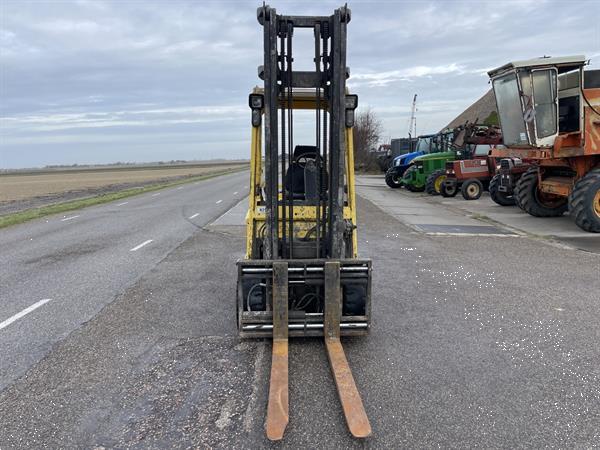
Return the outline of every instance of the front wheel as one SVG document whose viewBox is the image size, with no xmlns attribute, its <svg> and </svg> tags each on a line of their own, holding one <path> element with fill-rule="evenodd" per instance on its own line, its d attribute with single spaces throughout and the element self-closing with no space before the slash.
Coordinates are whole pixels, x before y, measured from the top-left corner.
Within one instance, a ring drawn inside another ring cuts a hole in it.
<svg viewBox="0 0 600 450">
<path fill-rule="evenodd" d="M 537 217 L 557 217 L 563 215 L 567 210 L 568 206 L 566 197 L 544 193 L 539 190 L 538 169 L 535 167 L 530 169 L 521 176 L 515 187 L 514 195 L 515 195 L 517 204 L 526 212 L 531 215 Z"/>
<path fill-rule="evenodd" d="M 465 200 L 476 200 L 480 198 L 483 191 L 484 190 L 483 185 L 480 180 L 474 179 L 468 179 L 462 184 L 461 189 L 461 194 Z"/>
<path fill-rule="evenodd" d="M 600 231 L 600 167 L 589 172 L 576 183 L 572 192 L 569 198 L 569 207 L 570 213 L 574 218 L 577 225 L 585 231 L 599 233 Z"/>
<path fill-rule="evenodd" d="M 445 169 L 438 169 L 430 174 L 427 178 L 426 181 L 425 191 L 431 195 L 439 195 L 441 192 L 441 186 L 444 181 L 447 177 Z"/>
<path fill-rule="evenodd" d="M 496 174 L 491 180 L 489 184 L 489 190 L 490 196 L 495 203 L 502 206 L 512 206 L 516 204 L 515 200 L 513 195 L 508 195 L 508 193 L 499 190 L 500 180 L 500 174 Z"/>
<path fill-rule="evenodd" d="M 454 197 L 456 196 L 458 192 L 458 188 L 457 183 L 453 183 L 451 184 L 444 181 L 441 185 L 440 189 L 440 193 L 443 197 L 447 198 Z"/>
<path fill-rule="evenodd" d="M 401 186 L 401 182 L 400 184 L 401 177 L 398 173 L 394 168 L 389 168 L 391 169 L 388 169 L 385 175 L 385 181 L 387 185 L 391 188 L 400 188 Z"/>
</svg>

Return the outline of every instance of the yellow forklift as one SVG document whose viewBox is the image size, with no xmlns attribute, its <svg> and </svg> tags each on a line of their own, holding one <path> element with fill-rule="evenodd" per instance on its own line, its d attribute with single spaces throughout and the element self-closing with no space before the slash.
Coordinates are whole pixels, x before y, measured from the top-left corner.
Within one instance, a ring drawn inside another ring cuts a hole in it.
<svg viewBox="0 0 600 450">
<path fill-rule="evenodd" d="M 358 258 L 352 130 L 358 97 L 347 92 L 346 83 L 349 73 L 346 64 L 346 31 L 351 11 L 346 7 L 339 8 L 330 16 L 285 16 L 266 5 L 259 8 L 257 15 L 264 32 L 264 65 L 259 67 L 259 76 L 264 82 L 262 88 L 255 88 L 249 96 L 252 128 L 249 209 L 246 217 L 247 231 L 246 258 L 238 262 L 237 299 L 237 323 L 241 338 L 273 338 L 272 363 L 265 433 L 270 440 L 281 440 L 288 422 L 288 337 L 324 336 L 325 345 L 348 427 L 353 437 L 362 438 L 371 435 L 371 428 L 339 337 L 365 335 L 369 332 L 371 312 L 371 260 Z M 314 40 L 314 71 L 293 71 L 293 54 L 294 32 L 296 28 L 311 29 Z M 298 110 L 310 110 L 314 118 L 314 136 L 303 137 L 309 141 L 295 146 L 294 112 Z"/>
</svg>

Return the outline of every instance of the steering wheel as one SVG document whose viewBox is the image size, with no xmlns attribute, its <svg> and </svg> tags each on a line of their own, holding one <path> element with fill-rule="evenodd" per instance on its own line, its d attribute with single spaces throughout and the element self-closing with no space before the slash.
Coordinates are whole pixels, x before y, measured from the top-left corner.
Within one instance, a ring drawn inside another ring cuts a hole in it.
<svg viewBox="0 0 600 450">
<path fill-rule="evenodd" d="M 306 163 L 310 160 L 316 161 L 317 156 L 316 153 L 303 153 L 294 158 L 294 159 L 293 163 L 304 169 L 306 167 Z"/>
</svg>

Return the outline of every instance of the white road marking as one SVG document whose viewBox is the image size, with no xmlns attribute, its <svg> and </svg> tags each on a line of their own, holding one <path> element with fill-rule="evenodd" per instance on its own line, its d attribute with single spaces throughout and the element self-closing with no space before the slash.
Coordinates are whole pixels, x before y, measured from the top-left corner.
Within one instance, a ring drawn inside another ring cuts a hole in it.
<svg viewBox="0 0 600 450">
<path fill-rule="evenodd" d="M 160 195 L 160 191 L 159 193 L 152 194 L 152 198 L 153 197 Z"/>
<path fill-rule="evenodd" d="M 44 299 L 37 302 L 6 320 L 0 323 L 0 330 L 8 326 L 19 319 L 38 308 L 51 301 L 53 299 Z"/>
<path fill-rule="evenodd" d="M 238 191 L 237 191 L 233 193 L 233 195 L 237 195 L 238 193 Z"/>
<path fill-rule="evenodd" d="M 66 217 L 60 220 L 62 221 L 66 221 L 74 219 L 78 217 L 80 217 L 80 215 L 76 215 L 74 216 Z"/>
<path fill-rule="evenodd" d="M 218 204 L 219 204 L 223 201 L 221 200 L 219 200 L 215 203 Z"/>
<path fill-rule="evenodd" d="M 179 190 L 183 189 L 183 186 L 179 186 L 181 187 L 177 187 L 177 190 Z"/>
<path fill-rule="evenodd" d="M 136 251 L 148 244 L 154 241 L 151 239 L 150 239 L 138 245 L 131 249 L 129 250 L 132 251 Z"/>
<path fill-rule="evenodd" d="M 189 217 L 189 219 L 193 219 L 198 216 L 199 216 L 199 213 L 197 213 L 193 214 L 193 215 Z"/>
<path fill-rule="evenodd" d="M 120 203 L 115 206 L 121 206 L 125 205 L 129 203 L 130 202 L 127 201 Z"/>
</svg>

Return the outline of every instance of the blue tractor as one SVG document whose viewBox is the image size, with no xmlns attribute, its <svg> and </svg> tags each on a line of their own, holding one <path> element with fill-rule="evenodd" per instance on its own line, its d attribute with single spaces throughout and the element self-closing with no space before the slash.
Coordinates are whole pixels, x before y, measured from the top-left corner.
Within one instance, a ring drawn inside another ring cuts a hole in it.
<svg viewBox="0 0 600 450">
<path fill-rule="evenodd" d="M 401 187 L 401 180 L 405 171 L 409 166 L 413 159 L 419 156 L 437 151 L 437 146 L 435 140 L 431 138 L 437 135 L 431 134 L 433 135 L 423 135 L 418 137 L 414 152 L 412 152 L 397 156 L 392 162 L 385 175 L 385 180 L 387 185 L 392 188 L 397 188 Z"/>
</svg>

